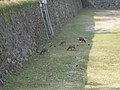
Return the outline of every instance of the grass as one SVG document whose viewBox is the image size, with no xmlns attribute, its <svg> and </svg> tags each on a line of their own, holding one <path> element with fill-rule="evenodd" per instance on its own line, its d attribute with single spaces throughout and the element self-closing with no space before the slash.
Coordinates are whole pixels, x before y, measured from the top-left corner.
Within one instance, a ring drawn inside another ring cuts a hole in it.
<svg viewBox="0 0 120 90">
<path fill-rule="evenodd" d="M 8 6 L 15 5 L 20 5 L 26 2 L 34 2 L 39 0 L 9 0 L 11 1 L 3 0 L 5 1 L 0 1 L 0 7 Z"/>
<path fill-rule="evenodd" d="M 120 54 L 120 27 L 116 26 L 120 24 L 119 17 L 116 13 L 115 15 L 117 16 L 111 16 L 111 12 L 113 14 L 114 10 L 85 10 L 83 9 L 78 16 L 73 19 L 61 28 L 61 30 L 54 38 L 50 40 L 46 43 L 45 47 L 48 47 L 50 50 L 50 55 L 40 55 L 37 53 L 35 53 L 30 61 L 25 66 L 25 68 L 20 70 L 10 77 L 3 88 L 3 90 L 101 90 L 116 90 L 120 89 L 120 80 L 119 76 L 120 70 L 119 72 L 120 66 L 119 60 Z M 67 46 L 71 44 L 75 44 L 75 45 L 79 44 L 76 51 L 66 51 Z M 77 39 L 76 38 L 78 37 L 81 36 L 85 37 L 87 43 L 78 43 Z M 59 46 L 58 47 L 59 42 L 63 40 L 67 40 L 67 45 L 65 46 Z M 57 45 L 57 47 L 49 47 L 49 43 L 53 43 L 53 44 Z M 110 28 L 107 26 L 101 24 L 103 23 L 107 25 L 108 22 L 110 26 L 112 27 Z M 109 18 L 106 20 L 100 19 L 103 17 Z M 115 12 L 120 13 L 120 10 Z M 116 19 L 108 19 L 111 18 L 111 17 Z M 41 49 L 40 47 L 39 52 Z M 78 67 L 75 66 L 78 65 Z M 112 23 L 109 22 L 114 22 Z M 105 28 L 108 27 L 107 29 Z"/>
<path fill-rule="evenodd" d="M 39 2 L 38 4 L 39 0 L 9 0 L 11 1 L 3 0 L 5 1 L 0 1 L 0 8 L 1 14 L 0 15 L 4 20 L 6 24 L 9 24 L 10 22 L 10 18 L 13 13 L 14 10 L 20 11 L 22 14 L 25 8 L 23 8 L 29 6 L 27 5 L 35 4 L 33 5 L 39 7 Z"/>
</svg>

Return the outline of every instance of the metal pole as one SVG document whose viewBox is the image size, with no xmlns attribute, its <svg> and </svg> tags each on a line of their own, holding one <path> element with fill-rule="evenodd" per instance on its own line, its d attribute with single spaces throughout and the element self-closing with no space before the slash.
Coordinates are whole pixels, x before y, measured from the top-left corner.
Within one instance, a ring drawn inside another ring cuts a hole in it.
<svg viewBox="0 0 120 90">
<path fill-rule="evenodd" d="M 41 0 L 42 10 L 43 13 L 44 11 L 43 15 L 46 26 L 46 27 L 48 31 L 48 36 L 51 35 L 49 36 L 54 36 L 54 33 L 51 22 L 48 11 L 47 6 L 47 0 Z"/>
<path fill-rule="evenodd" d="M 52 36 L 54 36 L 54 32 L 52 27 L 51 22 L 48 11 L 47 5 L 45 6 L 46 10 L 46 15 L 48 22 L 48 23 Z"/>
<path fill-rule="evenodd" d="M 48 40 L 49 38 L 49 37 L 46 24 L 43 12 L 42 8 L 43 6 L 41 2 L 41 0 L 39 2 L 39 3 L 42 16 L 43 22 L 45 27 L 45 31 L 47 38 Z"/>
</svg>

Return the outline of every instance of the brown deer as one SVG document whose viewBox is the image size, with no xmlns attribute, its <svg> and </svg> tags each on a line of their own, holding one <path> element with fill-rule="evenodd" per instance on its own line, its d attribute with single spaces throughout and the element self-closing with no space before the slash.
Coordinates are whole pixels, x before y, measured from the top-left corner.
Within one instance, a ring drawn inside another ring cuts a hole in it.
<svg viewBox="0 0 120 90">
<path fill-rule="evenodd" d="M 44 54 L 49 54 L 49 52 L 50 54 L 49 49 L 45 48 L 43 48 L 40 53 L 41 55 Z"/>
<path fill-rule="evenodd" d="M 61 41 L 59 45 L 59 46 L 66 45 L 66 41 Z"/>
<path fill-rule="evenodd" d="M 82 37 L 78 37 L 80 38 L 77 38 L 79 42 L 83 42 L 86 43 L 86 40 Z"/>
<path fill-rule="evenodd" d="M 76 49 L 75 45 L 69 45 L 67 49 L 67 51 L 70 50 L 76 50 Z"/>
</svg>

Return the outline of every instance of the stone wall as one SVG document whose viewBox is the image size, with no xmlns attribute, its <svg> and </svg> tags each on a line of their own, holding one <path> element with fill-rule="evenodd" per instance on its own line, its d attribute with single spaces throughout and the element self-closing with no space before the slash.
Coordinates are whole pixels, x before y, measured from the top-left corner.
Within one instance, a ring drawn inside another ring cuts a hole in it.
<svg viewBox="0 0 120 90">
<path fill-rule="evenodd" d="M 48 7 L 50 8 L 48 8 L 52 24 L 54 31 L 56 32 L 62 24 L 63 24 L 68 20 L 77 15 L 80 9 L 81 7 L 82 9 L 82 5 L 81 0 L 50 0 L 48 3 Z"/>
<path fill-rule="evenodd" d="M 120 0 L 81 0 L 83 4 L 83 8 L 94 8 L 107 9 L 120 9 Z"/>
<path fill-rule="evenodd" d="M 5 77 L 10 74 L 16 71 L 17 68 L 22 68 L 23 66 L 24 61 L 28 61 L 32 55 L 40 45 L 41 45 L 47 40 L 46 36 L 45 27 L 43 21 L 42 16 L 39 5 L 39 2 L 30 3 L 30 2 L 22 5 L 3 7 L 0 10 L 0 81 L 1 85 L 5 80 Z M 63 24 L 68 20 L 73 17 L 76 16 L 82 6 L 80 0 L 48 0 L 48 8 L 50 15 L 51 20 L 54 32 L 57 32 L 62 24 Z"/>
</svg>

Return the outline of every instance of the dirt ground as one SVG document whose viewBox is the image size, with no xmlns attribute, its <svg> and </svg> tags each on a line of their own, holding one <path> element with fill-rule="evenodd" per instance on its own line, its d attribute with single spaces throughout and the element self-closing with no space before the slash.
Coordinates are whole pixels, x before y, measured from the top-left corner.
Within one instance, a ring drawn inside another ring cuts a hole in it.
<svg viewBox="0 0 120 90">
<path fill-rule="evenodd" d="M 89 25 L 87 28 L 86 26 L 86 31 L 97 33 L 106 32 L 117 32 L 114 30 L 118 30 L 120 27 L 120 11 L 108 10 L 108 11 L 94 12 L 95 14 L 94 18 L 95 20 L 95 25 Z"/>
</svg>

